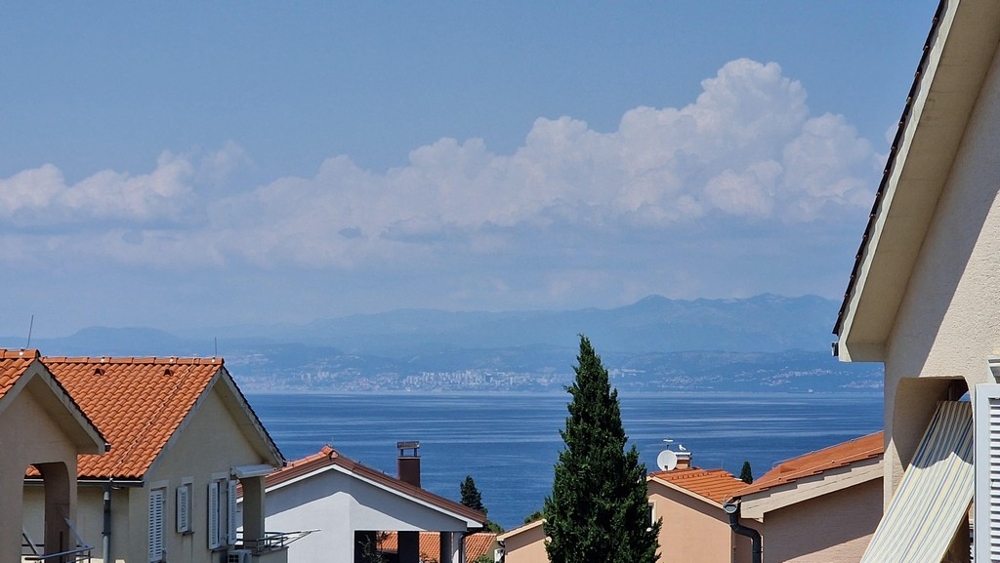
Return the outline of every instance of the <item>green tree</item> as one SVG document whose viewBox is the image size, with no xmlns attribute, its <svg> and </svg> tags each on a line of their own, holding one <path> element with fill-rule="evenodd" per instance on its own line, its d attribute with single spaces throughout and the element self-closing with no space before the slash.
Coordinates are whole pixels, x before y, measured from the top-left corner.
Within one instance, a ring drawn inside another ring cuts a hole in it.
<svg viewBox="0 0 1000 563">
<path fill-rule="evenodd" d="M 611 387 L 607 371 L 586 337 L 581 335 L 575 382 L 566 390 L 571 394 L 565 428 L 560 433 L 566 445 L 556 464 L 552 493 L 545 500 L 543 512 L 545 519 L 544 530 L 549 539 L 546 548 L 551 563 L 588 563 L 598 561 L 612 563 L 654 563 L 657 558 L 659 522 L 650 523 L 645 476 L 646 470 L 634 445 L 626 450 L 627 440 L 621 420 L 617 391 Z"/>
<path fill-rule="evenodd" d="M 536 510 L 530 514 L 524 519 L 523 524 L 529 524 L 538 520 L 540 520 L 545 517 L 541 510 Z"/>
<path fill-rule="evenodd" d="M 739 479 L 747 484 L 753 484 L 754 479 L 750 462 L 748 460 L 744 462 L 742 467 Z"/>
<path fill-rule="evenodd" d="M 488 515 L 488 509 L 483 505 L 481 495 L 471 475 L 467 475 L 464 481 L 460 484 L 461 504 L 465 506 L 481 512 Z M 485 529 L 497 534 L 503 533 L 504 529 L 498 524 L 487 519 Z"/>
<path fill-rule="evenodd" d="M 460 486 L 461 504 L 465 506 L 484 513 L 489 512 L 483 505 L 481 495 L 471 475 L 467 475 Z"/>
</svg>

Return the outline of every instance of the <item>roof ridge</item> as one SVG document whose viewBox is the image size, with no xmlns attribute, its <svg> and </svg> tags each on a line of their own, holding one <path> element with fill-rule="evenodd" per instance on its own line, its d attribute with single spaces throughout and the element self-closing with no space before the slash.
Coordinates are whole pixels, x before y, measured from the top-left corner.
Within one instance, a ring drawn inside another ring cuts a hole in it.
<svg viewBox="0 0 1000 563">
<path fill-rule="evenodd" d="M 0 348 L 0 359 L 35 359 L 40 357 L 40 353 L 38 349 L 33 349 L 23 348 L 15 350 L 13 349 Z"/>
<path fill-rule="evenodd" d="M 144 365 L 148 364 L 175 365 L 224 365 L 224 358 L 216 356 L 212 357 L 207 357 L 153 356 L 136 357 L 132 356 L 39 356 L 44 362 L 61 363 L 106 364 L 121 364 Z"/>
</svg>

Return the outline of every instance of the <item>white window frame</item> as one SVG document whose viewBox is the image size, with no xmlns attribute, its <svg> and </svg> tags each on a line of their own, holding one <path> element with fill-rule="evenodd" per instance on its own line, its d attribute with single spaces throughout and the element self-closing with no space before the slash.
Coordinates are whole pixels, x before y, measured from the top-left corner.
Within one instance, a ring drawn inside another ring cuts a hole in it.
<svg viewBox="0 0 1000 563">
<path fill-rule="evenodd" d="M 1000 549 L 1000 517 L 995 519 L 993 509 L 1000 507 L 1000 456 L 1000 442 L 1000 384 L 980 384 L 975 386 L 974 418 L 975 422 L 975 488 L 974 499 L 975 525 L 973 541 L 973 549 L 975 561 L 991 561 L 993 547 Z"/>
<path fill-rule="evenodd" d="M 176 532 L 180 534 L 188 535 L 193 533 L 191 522 L 192 508 L 192 500 L 193 478 L 185 478 L 181 480 L 181 485 L 177 487 L 176 492 L 175 514 L 176 518 Z"/>
<path fill-rule="evenodd" d="M 165 520 L 167 500 L 166 496 L 167 488 L 163 486 L 150 489 L 149 499 L 148 524 L 148 563 L 159 563 L 166 560 L 165 541 Z"/>
<path fill-rule="evenodd" d="M 208 488 L 208 548 L 214 550 L 224 549 L 237 543 L 236 511 L 237 507 L 236 486 L 237 480 L 231 477 L 230 472 L 212 473 Z"/>
<path fill-rule="evenodd" d="M 207 536 L 208 548 L 214 550 L 223 547 L 221 535 L 221 521 L 220 502 L 221 486 L 222 480 L 214 479 L 208 483 L 207 524 Z"/>
<path fill-rule="evenodd" d="M 237 517 L 237 479 L 229 478 L 227 485 L 227 512 L 226 516 L 227 522 L 227 532 L 228 544 L 232 546 L 236 545 L 238 540 Z"/>
</svg>

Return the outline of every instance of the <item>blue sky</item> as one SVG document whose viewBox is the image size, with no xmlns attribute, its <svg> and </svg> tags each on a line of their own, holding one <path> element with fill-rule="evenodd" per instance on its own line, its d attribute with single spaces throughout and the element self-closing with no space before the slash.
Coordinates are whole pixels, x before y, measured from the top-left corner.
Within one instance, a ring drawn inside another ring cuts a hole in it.
<svg viewBox="0 0 1000 563">
<path fill-rule="evenodd" d="M 303 323 L 318 318 L 414 306 L 474 311 L 622 306 L 654 292 L 672 298 L 739 297 L 763 293 L 841 296 L 887 152 L 887 135 L 899 117 L 936 4 L 932 1 L 754 2 L 720 1 L 646 3 L 302 2 L 293 9 L 268 3 L 42 4 L 3 7 L 0 25 L 0 281 L 8 294 L 0 334 L 22 334 L 34 313 L 37 334 L 55 337 L 86 326 L 151 326 L 173 330 L 247 323 Z"/>
</svg>

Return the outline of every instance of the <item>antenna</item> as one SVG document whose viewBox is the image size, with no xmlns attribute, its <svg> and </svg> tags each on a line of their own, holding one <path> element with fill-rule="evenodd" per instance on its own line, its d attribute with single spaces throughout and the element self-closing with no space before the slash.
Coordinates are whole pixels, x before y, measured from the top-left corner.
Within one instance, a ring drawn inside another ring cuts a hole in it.
<svg viewBox="0 0 1000 563">
<path fill-rule="evenodd" d="M 30 343 L 33 327 L 33 320 L 34 316 L 33 313 L 30 317 L 28 334 L 27 337 L 27 341 L 25 346 L 25 350 L 26 349 L 30 348 Z"/>
<path fill-rule="evenodd" d="M 214 343 L 214 352 L 213 357 L 217 358 L 218 356 L 218 344 L 217 337 L 213 337 Z"/>
</svg>

